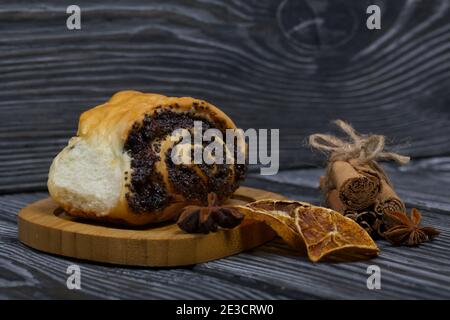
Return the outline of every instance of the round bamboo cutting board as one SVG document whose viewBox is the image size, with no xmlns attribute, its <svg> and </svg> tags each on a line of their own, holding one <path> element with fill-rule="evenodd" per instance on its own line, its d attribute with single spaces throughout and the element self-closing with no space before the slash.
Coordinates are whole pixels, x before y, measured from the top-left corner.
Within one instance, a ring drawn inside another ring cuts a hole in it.
<svg viewBox="0 0 450 320">
<path fill-rule="evenodd" d="M 229 230 L 222 229 L 215 233 L 205 234 L 188 234 L 179 229 L 174 223 L 136 228 L 122 228 L 110 225 L 102 224 L 69 216 L 64 213 L 58 213 L 58 205 L 48 198 L 33 203 L 22 209 L 19 213 L 18 220 L 20 241 L 33 248 L 54 254 L 100 262 L 125 265 L 148 266 L 178 266 L 195 264 L 225 257 L 256 247 L 274 238 L 275 233 L 263 223 L 244 220 L 239 227 Z M 264 198 L 285 199 L 281 195 L 254 188 L 240 187 L 227 203 L 232 204 L 243 204 Z"/>
</svg>

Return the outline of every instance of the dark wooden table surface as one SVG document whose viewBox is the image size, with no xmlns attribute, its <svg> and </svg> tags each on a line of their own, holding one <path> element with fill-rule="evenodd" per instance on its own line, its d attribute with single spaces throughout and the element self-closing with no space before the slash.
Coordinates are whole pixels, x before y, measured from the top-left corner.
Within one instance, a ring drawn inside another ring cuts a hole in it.
<svg viewBox="0 0 450 320">
<path fill-rule="evenodd" d="M 0 298 L 189 298 L 257 299 L 272 298 L 350 298 L 361 299 L 450 298 L 450 0 L 408 1 L 404 0 L 253 0 L 77 1 L 82 13 L 82 30 L 70 31 L 66 29 L 66 9 L 73 1 L 0 1 Z M 387 167 L 399 193 L 409 206 L 422 209 L 424 223 L 436 226 L 442 233 L 436 240 L 416 248 L 398 248 L 379 241 L 382 254 L 374 260 L 348 263 L 313 263 L 289 250 L 281 241 L 276 240 L 251 251 L 223 259 L 189 267 L 165 269 L 116 267 L 73 260 L 44 254 L 26 247 L 17 240 L 17 211 L 28 203 L 47 196 L 45 182 L 51 160 L 75 132 L 80 112 L 100 103 L 121 89 L 133 89 L 170 95 L 186 95 L 206 99 L 222 108 L 243 128 L 280 128 L 280 158 L 282 171 L 276 176 L 263 177 L 253 171 L 244 184 L 281 193 L 290 198 L 320 203 L 317 185 L 323 159 L 304 145 L 310 133 L 331 131 L 330 120 L 342 117 L 361 131 L 388 135 L 392 150 L 411 155 L 414 162 L 402 168 Z M 382 30 L 368 30 L 365 25 L 366 7 L 376 3 L 382 8 Z M 66 267 L 74 263 L 81 265 L 82 291 L 66 289 Z M 381 268 L 381 290 L 367 290 L 367 267 L 373 263 Z"/>
<path fill-rule="evenodd" d="M 389 167 L 389 172 L 399 192 L 409 207 L 418 207 L 423 212 L 423 223 L 435 226 L 441 231 L 441 235 L 433 241 L 414 248 L 394 247 L 384 241 L 377 242 L 382 252 L 378 258 L 361 262 L 339 263 L 311 263 L 305 256 L 300 256 L 286 247 L 281 240 L 276 240 L 253 250 L 223 259 L 188 267 L 172 268 L 135 268 L 104 265 L 74 260 L 45 254 L 26 247 L 17 240 L 16 212 L 27 203 L 48 196 L 45 192 L 13 194 L 0 196 L 0 298 L 74 298 L 223 299 L 313 299 L 321 298 L 358 299 L 450 299 L 450 184 L 450 158 L 437 158 L 428 160 L 417 161 L 403 171 Z M 247 185 L 277 191 L 291 198 L 317 203 L 319 196 L 317 183 L 321 169 L 283 171 L 277 176 L 266 178 L 253 174 L 247 180 Z M 66 268 L 75 263 L 81 267 L 81 291 L 71 291 L 66 288 Z M 378 265 L 381 271 L 381 290 L 369 290 L 366 285 L 368 265 Z"/>
</svg>

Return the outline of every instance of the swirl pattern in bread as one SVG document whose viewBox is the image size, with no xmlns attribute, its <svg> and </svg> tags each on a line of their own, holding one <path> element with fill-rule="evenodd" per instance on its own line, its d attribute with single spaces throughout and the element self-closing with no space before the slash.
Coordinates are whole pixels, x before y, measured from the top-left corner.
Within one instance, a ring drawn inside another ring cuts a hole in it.
<svg viewBox="0 0 450 320">
<path fill-rule="evenodd" d="M 86 111 L 81 115 L 77 134 L 55 158 L 49 172 L 48 187 L 51 197 L 64 209 L 72 215 L 128 225 L 139 225 L 173 219 L 185 205 L 193 203 L 205 203 L 209 192 L 214 192 L 223 200 L 231 196 L 245 175 L 247 168 L 246 164 L 175 164 L 171 156 L 172 149 L 181 141 L 173 138 L 172 132 L 177 129 L 193 130 L 195 121 L 200 121 L 203 130 L 211 128 L 217 129 L 225 135 L 225 129 L 236 129 L 232 120 L 216 107 L 202 100 L 187 97 L 177 98 L 154 94 L 147 94 L 135 91 L 123 91 L 116 94 L 106 103 Z M 237 150 L 227 150 L 235 154 Z M 242 144 L 236 143 L 236 148 Z"/>
</svg>

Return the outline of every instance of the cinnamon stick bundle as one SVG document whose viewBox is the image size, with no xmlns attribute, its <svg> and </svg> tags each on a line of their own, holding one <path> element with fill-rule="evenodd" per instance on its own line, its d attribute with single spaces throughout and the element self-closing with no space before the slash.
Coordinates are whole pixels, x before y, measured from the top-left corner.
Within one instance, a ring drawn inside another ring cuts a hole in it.
<svg viewBox="0 0 450 320">
<path fill-rule="evenodd" d="M 320 184 L 327 206 L 334 210 L 352 218 L 373 235 L 380 231 L 382 224 L 382 218 L 383 214 L 396 211 L 405 212 L 405 206 L 394 190 L 392 185 L 383 169 L 378 164 L 377 160 L 393 160 L 400 164 L 405 164 L 409 162 L 409 158 L 395 153 L 384 151 L 385 140 L 384 136 L 376 135 L 362 135 L 358 133 L 346 122 L 339 120 L 335 122 L 342 131 L 348 135 L 349 140 L 343 140 L 335 136 L 323 134 L 311 134 L 309 141 L 311 146 L 329 154 L 328 164 L 325 175 L 321 177 Z"/>
</svg>

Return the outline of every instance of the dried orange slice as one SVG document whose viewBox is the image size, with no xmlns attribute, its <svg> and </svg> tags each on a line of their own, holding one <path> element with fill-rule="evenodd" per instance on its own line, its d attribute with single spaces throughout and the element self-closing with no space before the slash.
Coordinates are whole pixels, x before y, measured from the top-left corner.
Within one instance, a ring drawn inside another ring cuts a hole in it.
<svg viewBox="0 0 450 320">
<path fill-rule="evenodd" d="M 307 252 L 310 259 L 315 262 L 320 260 L 327 256 L 332 255 L 352 256 L 361 255 L 370 256 L 378 254 L 379 250 L 376 244 L 363 228 L 354 221 L 333 210 L 312 205 L 308 203 L 298 201 L 282 200 L 273 200 L 272 199 L 255 201 L 244 206 L 236 206 L 244 214 L 246 218 L 264 222 L 268 225 L 289 245 L 295 249 Z"/>
<path fill-rule="evenodd" d="M 299 206 L 304 204 L 299 202 L 286 200 L 261 200 L 259 201 L 251 202 L 244 206 L 236 206 L 240 212 L 244 214 L 245 218 L 248 219 L 264 222 L 270 227 L 291 247 L 299 251 L 306 253 L 305 243 L 299 235 L 295 222 L 295 209 Z"/>
<path fill-rule="evenodd" d="M 331 255 L 354 256 L 361 255 L 368 256 L 377 255 L 379 251 L 378 247 L 368 233 L 352 219 L 348 218 L 337 212 L 327 208 L 312 206 L 308 208 L 299 207 L 296 212 L 296 225 L 298 231 L 305 242 L 309 258 L 313 261 L 318 261 L 327 256 Z"/>
</svg>

